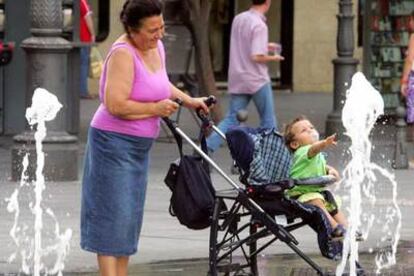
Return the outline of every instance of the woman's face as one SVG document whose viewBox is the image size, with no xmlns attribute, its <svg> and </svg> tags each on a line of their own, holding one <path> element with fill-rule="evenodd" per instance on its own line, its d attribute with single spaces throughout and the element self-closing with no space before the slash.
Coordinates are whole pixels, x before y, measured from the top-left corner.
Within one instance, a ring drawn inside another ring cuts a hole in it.
<svg viewBox="0 0 414 276">
<path fill-rule="evenodd" d="M 153 16 L 142 19 L 141 26 L 140 28 L 131 32 L 131 36 L 137 46 L 141 50 L 147 50 L 157 48 L 158 39 L 159 41 L 163 37 L 164 33 L 164 21 L 162 15 L 157 16 Z"/>
</svg>

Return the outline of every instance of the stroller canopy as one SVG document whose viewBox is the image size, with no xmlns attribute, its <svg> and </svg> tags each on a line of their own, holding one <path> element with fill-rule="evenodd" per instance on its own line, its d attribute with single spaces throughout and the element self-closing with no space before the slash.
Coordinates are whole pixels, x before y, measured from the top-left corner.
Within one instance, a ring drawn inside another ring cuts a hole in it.
<svg viewBox="0 0 414 276">
<path fill-rule="evenodd" d="M 283 136 L 274 129 L 257 129 L 246 127 L 236 127 L 229 130 L 226 134 L 227 141 L 232 157 L 235 161 L 238 167 L 244 171 L 246 180 L 249 185 L 261 185 L 275 182 L 289 178 L 289 173 L 291 165 L 291 153 L 285 145 Z"/>
</svg>

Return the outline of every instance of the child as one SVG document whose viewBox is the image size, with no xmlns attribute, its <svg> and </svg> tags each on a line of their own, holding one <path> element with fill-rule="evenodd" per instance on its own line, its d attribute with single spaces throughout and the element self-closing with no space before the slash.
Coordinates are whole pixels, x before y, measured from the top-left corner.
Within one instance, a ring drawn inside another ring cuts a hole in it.
<svg viewBox="0 0 414 276">
<path fill-rule="evenodd" d="M 290 174 L 293 179 L 297 179 L 322 176 L 325 175 L 332 175 L 339 180 L 339 174 L 334 168 L 327 165 L 324 155 L 320 152 L 329 147 L 336 144 L 335 135 L 330 136 L 323 140 L 319 140 L 319 135 L 317 131 L 310 121 L 304 116 L 299 116 L 287 125 L 284 132 L 285 142 L 288 147 L 294 154 L 293 159 L 293 163 Z M 315 185 L 296 185 L 286 193 L 291 198 L 297 199 L 300 202 L 310 204 L 321 208 L 325 213 L 332 227 L 333 231 L 331 235 L 331 239 L 340 239 L 344 237 L 346 231 L 347 221 L 343 213 L 339 210 L 336 201 L 339 199 L 327 198 L 324 186 Z"/>
</svg>

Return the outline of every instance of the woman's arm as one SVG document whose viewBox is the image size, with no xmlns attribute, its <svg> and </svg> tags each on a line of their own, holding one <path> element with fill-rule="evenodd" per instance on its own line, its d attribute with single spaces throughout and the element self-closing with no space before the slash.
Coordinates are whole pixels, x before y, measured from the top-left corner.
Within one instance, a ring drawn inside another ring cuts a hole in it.
<svg viewBox="0 0 414 276">
<path fill-rule="evenodd" d="M 89 12 L 85 17 L 85 21 L 88 29 L 91 35 L 92 42 L 95 42 L 96 37 L 94 29 L 93 22 L 92 12 Z"/>
<path fill-rule="evenodd" d="M 207 113 L 209 112 L 209 108 L 206 106 L 205 101 L 207 98 L 204 97 L 194 98 L 185 93 L 179 89 L 171 83 L 170 84 L 171 88 L 172 96 L 173 99 L 177 99 L 177 98 L 182 100 L 184 105 L 189 108 L 197 109 L 199 108 L 203 109 L 203 111 Z"/>
<path fill-rule="evenodd" d="M 86 0 L 81 0 L 79 4 L 80 6 L 80 16 L 83 17 L 84 22 L 85 22 L 88 29 L 92 38 L 92 42 L 95 42 L 95 33 L 93 24 L 92 11 L 90 8 L 90 7 Z"/>
<path fill-rule="evenodd" d="M 404 66 L 401 81 L 400 80 L 401 86 L 401 94 L 404 98 L 405 97 L 407 92 L 406 90 L 408 82 L 408 79 L 409 73 L 412 67 L 412 62 L 414 58 L 414 34 L 411 34 L 409 43 L 404 63 Z"/>
<path fill-rule="evenodd" d="M 105 94 L 104 103 L 110 113 L 125 120 L 131 120 L 142 119 L 155 116 L 167 117 L 177 110 L 178 104 L 168 99 L 157 102 L 138 102 L 129 99 L 134 77 L 134 63 L 132 54 L 126 49 L 121 48 L 115 51 L 110 58 L 107 64 Z"/>
</svg>

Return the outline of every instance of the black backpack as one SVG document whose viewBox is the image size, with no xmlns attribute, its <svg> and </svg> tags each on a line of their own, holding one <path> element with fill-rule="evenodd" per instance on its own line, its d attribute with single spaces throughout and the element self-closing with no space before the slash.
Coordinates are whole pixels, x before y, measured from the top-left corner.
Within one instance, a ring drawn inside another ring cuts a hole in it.
<svg viewBox="0 0 414 276">
<path fill-rule="evenodd" d="M 175 136 L 179 150 L 180 156 L 179 160 L 171 164 L 168 173 L 164 180 L 166 184 L 172 192 L 169 210 L 170 214 L 177 217 L 180 223 L 191 229 L 203 229 L 211 226 L 211 218 L 213 213 L 215 198 L 215 192 L 210 177 L 206 161 L 200 156 L 184 155 L 182 149 L 182 139 L 175 130 L 174 126 L 169 126 Z M 200 135 L 200 139 L 203 150 L 205 152 L 206 146 L 205 135 Z"/>
</svg>

